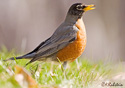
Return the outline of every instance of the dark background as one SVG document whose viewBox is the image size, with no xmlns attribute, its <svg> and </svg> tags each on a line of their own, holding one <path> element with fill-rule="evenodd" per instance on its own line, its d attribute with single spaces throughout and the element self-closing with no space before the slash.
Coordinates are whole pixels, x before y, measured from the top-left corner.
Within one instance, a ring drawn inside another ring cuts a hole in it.
<svg viewBox="0 0 125 88">
<path fill-rule="evenodd" d="M 96 5 L 96 9 L 85 13 L 83 17 L 86 26 L 87 36 L 87 46 L 85 51 L 83 54 L 85 57 L 96 60 L 104 60 L 108 61 L 113 60 L 119 60 L 124 59 L 125 61 L 125 4 L 125 0 L 0 0 L 0 46 L 2 47 L 3 45 L 7 47 L 8 50 L 15 49 L 16 49 L 16 52 L 21 53 L 21 52 L 25 53 L 30 51 L 36 47 L 40 42 L 48 38 L 63 21 L 69 8 L 73 3 L 80 2 L 87 4 L 94 4 Z"/>
</svg>

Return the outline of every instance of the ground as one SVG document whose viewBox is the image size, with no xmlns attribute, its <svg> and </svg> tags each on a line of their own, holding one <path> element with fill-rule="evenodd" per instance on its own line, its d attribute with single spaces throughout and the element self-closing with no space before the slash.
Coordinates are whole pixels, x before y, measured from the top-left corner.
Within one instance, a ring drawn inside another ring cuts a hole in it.
<svg viewBox="0 0 125 88">
<path fill-rule="evenodd" d="M 24 88 L 108 88 L 106 87 L 113 88 L 125 88 L 125 66 L 123 62 L 118 62 L 120 63 L 115 64 L 111 62 L 109 63 L 110 62 L 105 63 L 101 61 L 94 63 L 87 58 L 79 58 L 75 61 L 71 63 L 68 63 L 67 69 L 66 69 L 64 73 L 61 68 L 61 62 L 60 65 L 55 65 L 52 63 L 41 62 L 37 62 L 27 65 L 29 66 L 24 67 L 25 65 L 29 60 L 20 60 L 10 61 L 4 62 L 3 60 L 13 56 L 19 56 L 12 50 L 13 51 L 9 51 L 5 48 L 0 51 L 0 59 L 1 57 L 0 64 L 0 88 Z"/>
</svg>

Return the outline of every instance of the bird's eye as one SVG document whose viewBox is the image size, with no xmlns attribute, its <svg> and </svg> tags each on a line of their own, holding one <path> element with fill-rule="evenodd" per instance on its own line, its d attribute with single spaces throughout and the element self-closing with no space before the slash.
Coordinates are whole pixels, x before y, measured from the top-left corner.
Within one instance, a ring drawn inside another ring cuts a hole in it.
<svg viewBox="0 0 125 88">
<path fill-rule="evenodd" d="M 78 5 L 76 6 L 77 10 L 82 10 L 82 5 Z"/>
</svg>

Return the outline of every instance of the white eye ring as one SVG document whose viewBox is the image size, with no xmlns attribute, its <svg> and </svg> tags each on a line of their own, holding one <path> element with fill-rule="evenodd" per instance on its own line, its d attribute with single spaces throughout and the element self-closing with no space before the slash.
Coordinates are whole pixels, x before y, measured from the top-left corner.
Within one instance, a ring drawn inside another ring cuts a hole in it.
<svg viewBox="0 0 125 88">
<path fill-rule="evenodd" d="M 78 5 L 76 6 L 77 10 L 82 10 L 82 7 L 81 9 L 82 5 Z"/>
</svg>

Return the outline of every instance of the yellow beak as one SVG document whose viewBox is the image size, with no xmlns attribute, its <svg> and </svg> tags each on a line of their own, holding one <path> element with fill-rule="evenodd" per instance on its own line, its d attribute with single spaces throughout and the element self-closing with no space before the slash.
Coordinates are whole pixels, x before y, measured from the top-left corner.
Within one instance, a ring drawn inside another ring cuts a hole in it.
<svg viewBox="0 0 125 88">
<path fill-rule="evenodd" d="M 87 5 L 83 10 L 86 12 L 87 11 L 95 9 L 95 5 Z"/>
</svg>

